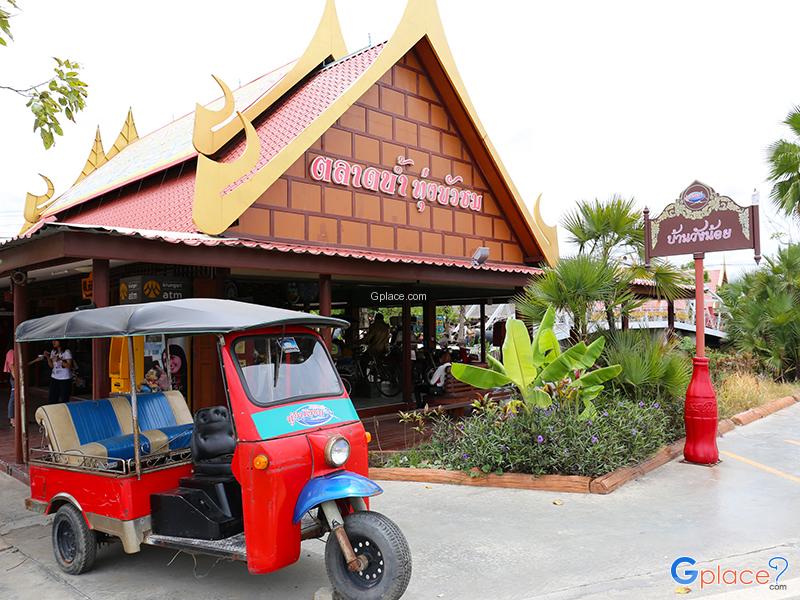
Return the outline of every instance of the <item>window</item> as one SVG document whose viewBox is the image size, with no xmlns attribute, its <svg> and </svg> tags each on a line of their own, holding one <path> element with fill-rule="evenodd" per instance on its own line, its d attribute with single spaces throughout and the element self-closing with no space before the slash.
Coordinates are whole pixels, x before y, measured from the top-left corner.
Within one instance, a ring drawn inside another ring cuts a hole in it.
<svg viewBox="0 0 800 600">
<path fill-rule="evenodd" d="M 289 335 L 261 335 L 238 338 L 233 345 L 233 354 L 240 368 L 240 376 L 246 392 L 254 403 L 264 405 L 304 398 L 339 396 L 342 392 L 339 378 L 326 350 L 317 337 L 307 334 Z"/>
</svg>

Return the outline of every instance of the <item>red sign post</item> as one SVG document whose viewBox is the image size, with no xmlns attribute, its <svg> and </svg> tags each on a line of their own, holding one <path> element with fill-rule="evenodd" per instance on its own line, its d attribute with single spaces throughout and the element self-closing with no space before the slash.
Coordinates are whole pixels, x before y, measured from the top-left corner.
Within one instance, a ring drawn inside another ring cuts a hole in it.
<svg viewBox="0 0 800 600">
<path fill-rule="evenodd" d="M 710 187 L 696 181 L 683 191 L 677 200 L 667 206 L 658 217 L 650 220 L 648 208 L 644 209 L 645 243 L 645 259 L 648 266 L 651 258 L 690 254 L 694 256 L 696 297 L 695 317 L 696 333 L 696 355 L 693 360 L 693 374 L 687 390 L 684 414 L 686 433 L 684 457 L 687 462 L 702 464 L 716 464 L 720 458 L 716 442 L 718 420 L 717 403 L 705 355 L 704 258 L 706 252 L 739 249 L 754 249 L 756 263 L 760 260 L 759 219 L 757 202 L 748 207 L 740 206 L 728 197 L 719 195 Z"/>
</svg>

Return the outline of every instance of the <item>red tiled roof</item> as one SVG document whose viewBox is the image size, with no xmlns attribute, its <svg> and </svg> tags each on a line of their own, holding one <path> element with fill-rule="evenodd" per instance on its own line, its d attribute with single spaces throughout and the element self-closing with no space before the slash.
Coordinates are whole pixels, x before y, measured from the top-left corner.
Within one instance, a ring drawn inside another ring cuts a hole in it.
<svg viewBox="0 0 800 600">
<path fill-rule="evenodd" d="M 135 228 L 162 231 L 197 232 L 192 216 L 196 162 L 190 161 L 153 175 L 63 213 L 58 220 L 63 223 L 110 227 Z M 257 121 L 257 129 L 262 145 L 259 163 L 252 172 L 229 186 L 226 192 L 243 183 L 255 172 L 260 169 L 340 96 L 372 63 L 383 48 L 381 44 L 352 55 L 321 69 L 277 106 L 267 117 Z M 230 162 L 240 155 L 245 145 L 244 134 L 240 133 L 234 144 L 223 155 L 223 162 Z"/>
<path fill-rule="evenodd" d="M 228 193 L 251 178 L 253 174 L 261 169 L 281 150 L 314 121 L 358 79 L 376 59 L 385 45 L 380 44 L 344 58 L 323 68 L 295 91 L 263 120 L 255 124 L 261 143 L 260 158 L 253 170 L 227 187 L 223 193 Z M 222 162 L 232 162 L 243 153 L 246 143 L 243 133 L 239 134 L 239 140 L 222 157 Z"/>
<path fill-rule="evenodd" d="M 194 191 L 195 171 L 195 161 L 173 167 L 146 180 L 123 188 L 116 194 L 107 194 L 96 202 L 83 205 L 69 212 L 59 220 L 63 223 L 105 227 L 116 227 L 177 232 L 196 232 L 192 218 L 192 203 Z"/>
</svg>

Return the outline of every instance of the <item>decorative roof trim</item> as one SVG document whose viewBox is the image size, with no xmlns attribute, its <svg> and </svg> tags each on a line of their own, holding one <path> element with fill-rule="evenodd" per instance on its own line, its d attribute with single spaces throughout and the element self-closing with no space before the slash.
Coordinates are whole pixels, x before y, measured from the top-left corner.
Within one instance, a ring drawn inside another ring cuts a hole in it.
<svg viewBox="0 0 800 600">
<path fill-rule="evenodd" d="M 131 143 L 140 138 L 133 117 L 132 109 L 130 107 L 125 121 L 113 145 L 106 155 L 108 161 L 110 160 Z"/>
<path fill-rule="evenodd" d="M 246 181 L 222 197 L 223 190 L 231 183 L 251 170 L 253 165 L 242 157 L 233 162 L 221 163 L 214 161 L 203 153 L 199 153 L 193 212 L 193 219 L 199 230 L 214 235 L 222 233 L 311 146 L 353 104 L 376 82 L 423 38 L 427 39 L 511 195 L 548 264 L 553 265 L 558 259 L 558 246 L 556 228 L 545 224 L 539 211 L 540 198 L 534 204 L 535 219 L 528 210 L 509 176 L 477 115 L 458 72 L 446 38 L 436 2 L 432 0 L 409 0 L 404 13 L 393 35 L 383 47 L 379 55 L 363 74 L 308 127 L 276 154 L 265 166 Z M 248 136 L 246 154 L 250 154 L 251 136 Z M 231 176 L 238 167 L 236 178 Z"/>
<path fill-rule="evenodd" d="M 347 54 L 346 48 L 335 6 L 334 0 L 327 0 L 316 31 L 304 53 L 291 70 L 277 84 L 249 106 L 242 111 L 246 118 L 251 121 L 268 109 L 280 98 L 317 67 L 331 59 L 338 60 Z M 214 154 L 243 129 L 241 121 L 235 118 L 233 99 L 229 89 L 218 77 L 213 76 L 224 92 L 226 101 L 224 107 L 218 111 L 212 111 L 198 104 L 196 108 L 193 137 L 193 144 L 199 153 L 209 155 Z"/>
<path fill-rule="evenodd" d="M 41 195 L 35 195 L 31 193 L 27 193 L 24 209 L 24 216 L 25 222 L 19 234 L 21 235 L 35 224 L 39 219 L 47 207 L 51 204 L 55 190 L 53 182 L 43 174 L 38 174 L 45 182 L 47 186 L 47 190 L 45 194 Z"/>
<path fill-rule="evenodd" d="M 106 163 L 108 160 L 104 150 L 99 125 L 96 130 L 96 135 L 85 164 L 81 173 L 76 180 L 75 183 L 79 182 L 99 167 Z"/>
</svg>

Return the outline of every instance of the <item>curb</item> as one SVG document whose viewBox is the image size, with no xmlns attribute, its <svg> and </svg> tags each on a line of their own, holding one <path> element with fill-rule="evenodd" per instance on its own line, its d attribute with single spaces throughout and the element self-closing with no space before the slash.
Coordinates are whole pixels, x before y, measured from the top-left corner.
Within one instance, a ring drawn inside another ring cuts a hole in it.
<svg viewBox="0 0 800 600">
<path fill-rule="evenodd" d="M 637 465 L 622 468 L 597 477 L 558 475 L 537 476 L 517 473 L 489 474 L 477 474 L 460 471 L 433 469 L 370 467 L 369 472 L 370 479 L 386 481 L 412 481 L 416 482 L 534 490 L 573 493 L 609 494 L 628 482 L 636 479 L 675 459 L 682 454 L 685 437 L 664 447 L 649 459 Z M 775 399 L 755 408 L 737 414 L 730 418 L 718 422 L 718 436 L 722 436 L 740 426 L 748 424 L 793 405 L 800 400 L 800 395 Z"/>
</svg>

